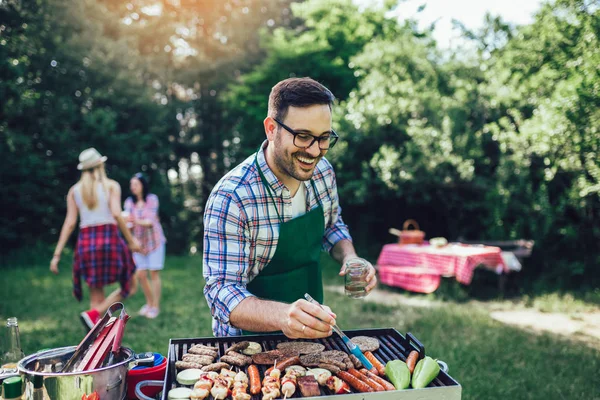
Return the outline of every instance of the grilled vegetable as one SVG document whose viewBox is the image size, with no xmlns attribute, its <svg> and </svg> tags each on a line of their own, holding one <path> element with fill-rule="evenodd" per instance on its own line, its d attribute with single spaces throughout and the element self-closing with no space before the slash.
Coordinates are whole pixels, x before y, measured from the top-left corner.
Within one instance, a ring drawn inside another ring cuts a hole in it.
<svg viewBox="0 0 600 400">
<path fill-rule="evenodd" d="M 249 342 L 248 345 L 240 352 L 242 353 L 249 356 L 262 352 L 262 347 L 259 343 L 255 342 Z"/>
<path fill-rule="evenodd" d="M 436 378 L 440 370 L 440 368 L 437 361 L 428 356 L 424 357 L 426 358 L 420 360 L 417 364 L 413 373 L 412 380 L 411 384 L 413 388 L 424 388 Z"/>
<path fill-rule="evenodd" d="M 286 372 L 288 372 L 291 370 L 295 371 L 297 376 L 304 376 L 306 373 L 306 368 L 302 367 L 304 366 L 297 365 L 293 365 L 286 368 L 285 369 Z"/>
<path fill-rule="evenodd" d="M 311 368 L 313 369 L 308 369 L 306 373 L 306 376 L 314 376 L 314 377 L 319 384 L 320 385 L 324 386 L 325 385 L 328 378 L 332 376 L 331 372 L 329 370 L 320 368 Z"/>
<path fill-rule="evenodd" d="M 388 362 L 385 368 L 385 374 L 390 380 L 394 386 L 398 390 L 402 390 L 408 388 L 411 378 L 409 369 L 406 363 L 400 360 L 394 360 L 389 362 Z"/>
<path fill-rule="evenodd" d="M 174 388 L 176 389 L 171 389 L 168 393 L 168 399 L 170 400 L 189 399 L 192 392 L 192 390 L 188 388 Z"/>
<path fill-rule="evenodd" d="M 194 385 L 200 378 L 203 373 L 200 369 L 185 369 L 177 374 L 176 378 L 177 382 L 183 385 Z"/>
</svg>

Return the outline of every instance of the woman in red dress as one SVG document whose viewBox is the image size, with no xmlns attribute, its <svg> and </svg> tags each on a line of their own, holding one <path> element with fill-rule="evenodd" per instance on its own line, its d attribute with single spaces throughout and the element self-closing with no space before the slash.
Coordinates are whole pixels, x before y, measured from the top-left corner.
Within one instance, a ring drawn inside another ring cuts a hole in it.
<svg viewBox="0 0 600 400">
<path fill-rule="evenodd" d="M 73 274 L 73 293 L 79 302 L 82 298 L 81 280 L 85 281 L 90 289 L 90 309 L 81 313 L 80 316 L 85 326 L 91 329 L 110 305 L 135 292 L 135 265 L 132 258 L 132 251 L 139 251 L 140 247 L 139 242 L 131 235 L 121 214 L 121 188 L 117 182 L 107 178 L 104 165 L 107 158 L 103 156 L 94 148 L 88 148 L 80 154 L 77 168 L 82 171 L 80 181 L 70 188 L 67 197 L 67 212 L 50 266 L 51 271 L 57 275 L 61 253 L 77 224 L 78 215 L 80 230 L 74 255 Z M 106 297 L 104 293 L 104 286 L 119 282 L 121 287 Z M 128 246 L 119 234 L 119 229 L 127 241 Z"/>
</svg>

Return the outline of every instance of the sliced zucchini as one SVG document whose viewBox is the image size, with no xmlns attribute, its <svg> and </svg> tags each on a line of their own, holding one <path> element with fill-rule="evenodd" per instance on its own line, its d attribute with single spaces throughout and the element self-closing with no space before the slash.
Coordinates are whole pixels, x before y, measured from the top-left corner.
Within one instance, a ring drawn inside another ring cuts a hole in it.
<svg viewBox="0 0 600 400">
<path fill-rule="evenodd" d="M 313 375 L 316 379 L 323 374 L 328 378 L 331 377 L 332 373 L 328 370 L 321 368 L 312 368 L 307 370 L 306 375 Z"/>
<path fill-rule="evenodd" d="M 255 342 L 249 342 L 248 346 L 240 352 L 244 353 L 243 354 L 251 356 L 252 355 L 262 352 L 262 347 L 259 343 Z"/>
<path fill-rule="evenodd" d="M 189 399 L 192 392 L 192 390 L 188 388 L 183 388 L 179 388 L 171 389 L 168 393 L 168 399 L 171 400 L 178 400 Z"/>
<path fill-rule="evenodd" d="M 305 376 L 306 372 L 306 368 L 302 366 L 298 365 L 293 365 L 286 368 L 285 371 L 288 372 L 291 370 L 296 371 L 298 374 L 298 376 Z"/>
<path fill-rule="evenodd" d="M 186 369 L 178 373 L 176 378 L 177 382 L 183 385 L 194 385 L 200 378 L 203 372 L 199 369 Z"/>
</svg>

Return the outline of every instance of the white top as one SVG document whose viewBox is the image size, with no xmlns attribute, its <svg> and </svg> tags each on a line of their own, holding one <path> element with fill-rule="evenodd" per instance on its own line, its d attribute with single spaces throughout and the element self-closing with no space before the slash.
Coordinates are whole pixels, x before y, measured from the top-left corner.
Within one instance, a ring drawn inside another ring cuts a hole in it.
<svg viewBox="0 0 600 400">
<path fill-rule="evenodd" d="M 306 191 L 305 186 L 302 181 L 296 194 L 292 199 L 292 219 L 302 215 L 306 214 Z"/>
<path fill-rule="evenodd" d="M 74 193 L 75 201 L 79 210 L 80 218 L 80 228 L 91 226 L 110 224 L 116 224 L 116 221 L 110 210 L 108 198 L 101 183 L 97 183 L 96 193 L 98 200 L 96 207 L 92 210 L 89 209 L 83 200 L 81 192 L 81 184 L 79 183 L 74 186 Z"/>
</svg>

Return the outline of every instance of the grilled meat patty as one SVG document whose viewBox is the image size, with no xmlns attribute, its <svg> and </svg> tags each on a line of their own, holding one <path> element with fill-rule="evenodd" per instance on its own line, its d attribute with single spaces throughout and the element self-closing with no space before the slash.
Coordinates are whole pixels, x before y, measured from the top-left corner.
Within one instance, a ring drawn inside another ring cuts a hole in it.
<svg viewBox="0 0 600 400">
<path fill-rule="evenodd" d="M 301 364 L 302 365 L 306 367 L 314 367 L 318 366 L 321 362 L 321 354 L 319 353 L 315 353 L 311 354 L 308 354 L 300 356 L 300 360 Z"/>
<path fill-rule="evenodd" d="M 317 353 L 321 352 L 326 348 L 322 344 L 304 341 L 295 341 L 291 342 L 283 342 L 277 344 L 277 349 L 283 351 L 290 351 L 295 352 L 299 354 L 306 354 Z"/>
<path fill-rule="evenodd" d="M 255 364 L 264 365 L 273 365 L 276 360 L 281 360 L 290 357 L 283 352 L 278 350 L 273 350 L 259 353 L 252 355 L 252 359 Z"/>
<path fill-rule="evenodd" d="M 377 338 L 366 336 L 356 336 L 350 340 L 359 347 L 362 352 L 369 351 L 373 352 L 379 349 L 380 344 Z"/>
</svg>

